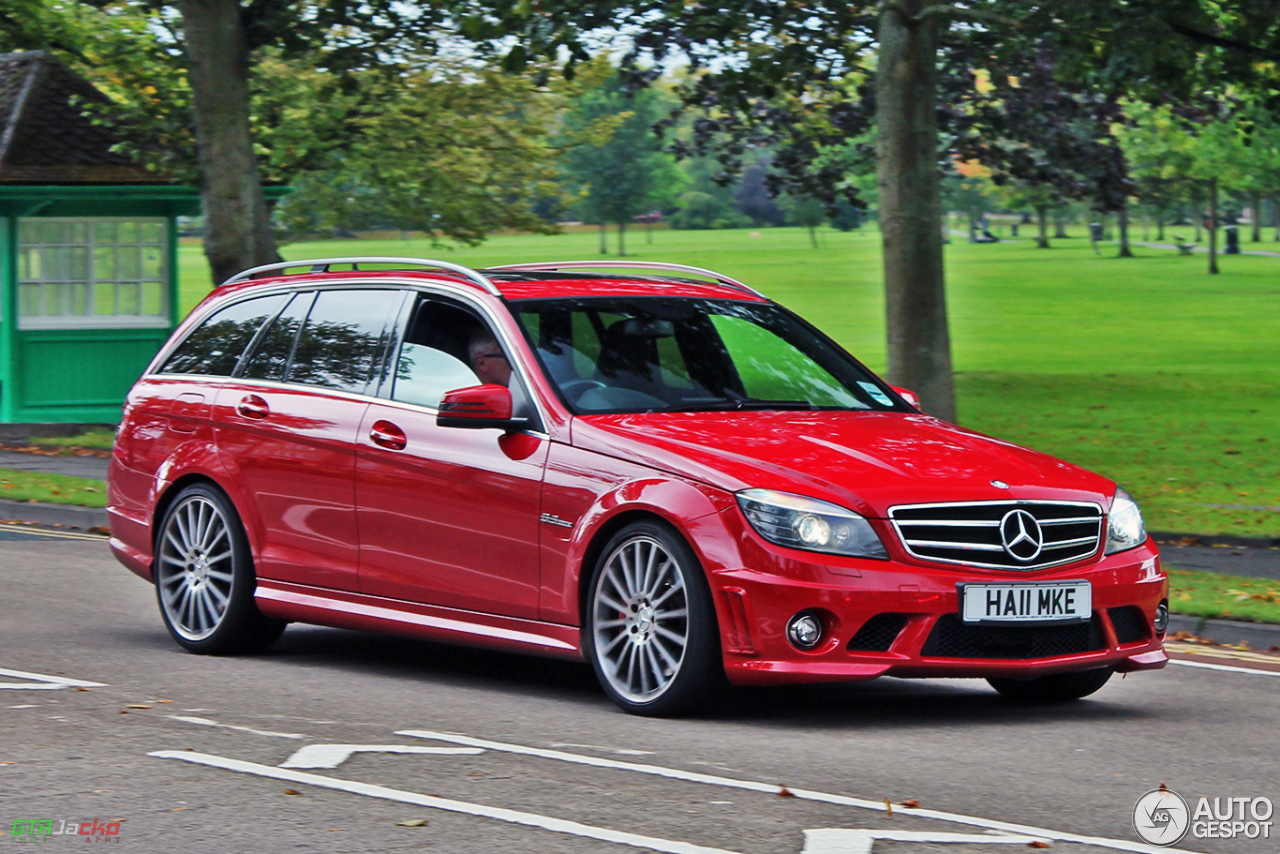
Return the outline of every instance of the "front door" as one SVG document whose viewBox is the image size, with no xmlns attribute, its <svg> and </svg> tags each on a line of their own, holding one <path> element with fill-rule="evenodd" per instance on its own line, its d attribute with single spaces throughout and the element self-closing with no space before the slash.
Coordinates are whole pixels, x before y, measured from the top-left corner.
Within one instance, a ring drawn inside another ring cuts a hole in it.
<svg viewBox="0 0 1280 854">
<path fill-rule="evenodd" d="M 436 406 L 443 391 L 478 384 L 468 347 L 483 358 L 496 359 L 494 346 L 474 347 L 483 337 L 484 322 L 469 310 L 450 303 L 424 300 L 415 310 L 396 358 L 391 400 L 371 403 L 357 438 L 356 499 L 360 541 L 360 590 L 369 594 L 460 609 L 534 619 L 538 617 L 540 492 L 549 441 L 535 432 L 505 432 L 495 428 L 441 428 L 436 423 Z"/>
</svg>

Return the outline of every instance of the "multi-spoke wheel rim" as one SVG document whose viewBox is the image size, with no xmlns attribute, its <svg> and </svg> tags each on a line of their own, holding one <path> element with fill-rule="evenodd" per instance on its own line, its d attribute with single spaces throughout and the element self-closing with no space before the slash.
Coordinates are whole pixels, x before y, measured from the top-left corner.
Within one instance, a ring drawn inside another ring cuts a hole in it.
<svg viewBox="0 0 1280 854">
<path fill-rule="evenodd" d="M 184 499 L 172 512 L 162 533 L 157 584 L 161 602 L 170 623 L 176 632 L 186 640 L 199 641 L 211 635 L 221 623 L 229 607 L 233 581 L 233 549 L 227 521 L 217 506 L 206 497 L 197 495 Z"/>
<path fill-rule="evenodd" d="M 689 635 L 687 591 L 683 572 L 677 561 L 659 541 L 647 536 L 638 536 L 627 540 L 610 553 L 593 589 L 593 640 L 596 659 L 611 687 L 630 702 L 652 701 L 668 689 L 678 674 L 684 657 Z"/>
</svg>

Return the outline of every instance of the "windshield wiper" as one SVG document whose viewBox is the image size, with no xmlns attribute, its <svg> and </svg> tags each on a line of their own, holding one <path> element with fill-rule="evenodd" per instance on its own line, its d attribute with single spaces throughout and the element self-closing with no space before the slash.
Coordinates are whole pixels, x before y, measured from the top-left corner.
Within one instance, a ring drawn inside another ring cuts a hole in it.
<svg viewBox="0 0 1280 854">
<path fill-rule="evenodd" d="M 771 400 L 752 398 L 746 398 L 734 400 L 718 398 L 686 401 L 682 404 L 669 407 L 662 411 L 671 412 L 700 411 L 784 410 L 810 410 L 815 408 L 811 402 L 804 400 Z"/>
</svg>

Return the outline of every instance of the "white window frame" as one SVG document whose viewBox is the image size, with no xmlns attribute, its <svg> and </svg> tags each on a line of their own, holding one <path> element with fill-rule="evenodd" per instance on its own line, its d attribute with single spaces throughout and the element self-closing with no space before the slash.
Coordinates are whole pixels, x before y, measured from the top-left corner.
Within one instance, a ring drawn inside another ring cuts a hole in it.
<svg viewBox="0 0 1280 854">
<path fill-rule="evenodd" d="M 16 281 L 14 295 L 14 306 L 18 330 L 89 329 L 149 329 L 170 327 L 170 296 L 171 280 L 170 257 L 171 223 L 168 217 L 36 217 L 16 217 L 14 252 L 17 257 L 25 249 L 49 247 L 84 247 L 87 254 L 87 279 L 71 282 L 85 285 L 87 289 L 86 302 L 89 313 L 85 315 L 23 315 L 22 310 L 22 286 L 32 284 L 41 286 L 43 295 L 44 280 L 22 279 L 20 256 L 16 260 Z M 134 315 L 109 314 L 99 315 L 94 313 L 95 284 L 109 283 L 117 287 L 122 284 L 137 284 L 140 288 L 143 282 L 156 281 L 151 277 L 143 276 L 140 263 L 137 278 L 96 278 L 93 255 L 95 245 L 94 226 L 102 223 L 159 224 L 161 231 L 160 243 L 156 244 L 139 242 L 127 244 L 112 242 L 110 246 L 156 247 L 160 254 L 159 282 L 161 287 L 161 306 L 158 314 Z M 82 224 L 86 227 L 87 241 L 83 244 L 24 242 L 21 235 L 25 223 L 37 225 L 44 223 Z"/>
</svg>

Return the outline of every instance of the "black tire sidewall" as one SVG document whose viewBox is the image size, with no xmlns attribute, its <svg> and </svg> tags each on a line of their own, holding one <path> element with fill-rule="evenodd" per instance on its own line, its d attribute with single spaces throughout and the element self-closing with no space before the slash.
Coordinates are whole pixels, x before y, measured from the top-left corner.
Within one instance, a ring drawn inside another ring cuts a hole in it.
<svg viewBox="0 0 1280 854">
<path fill-rule="evenodd" d="M 642 716 L 667 717 L 684 714 L 701 708 L 718 694 L 725 681 L 718 626 L 710 591 L 701 563 L 685 539 L 668 525 L 655 520 L 632 522 L 615 533 L 602 551 L 591 573 L 582 622 L 582 647 L 604 691 L 624 711 Z M 608 560 L 623 543 L 638 536 L 645 536 L 657 541 L 676 559 L 685 586 L 688 614 L 686 646 L 679 670 L 671 684 L 662 694 L 646 702 L 637 702 L 619 694 L 609 682 L 596 652 L 594 640 L 595 596 Z"/>
</svg>

